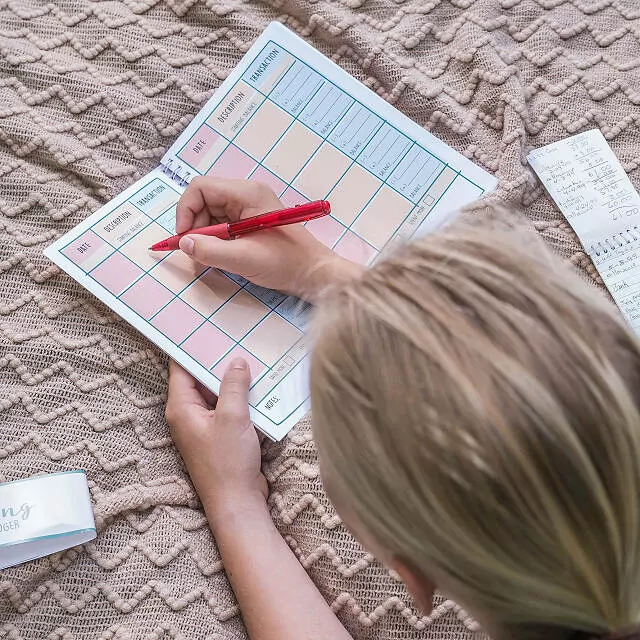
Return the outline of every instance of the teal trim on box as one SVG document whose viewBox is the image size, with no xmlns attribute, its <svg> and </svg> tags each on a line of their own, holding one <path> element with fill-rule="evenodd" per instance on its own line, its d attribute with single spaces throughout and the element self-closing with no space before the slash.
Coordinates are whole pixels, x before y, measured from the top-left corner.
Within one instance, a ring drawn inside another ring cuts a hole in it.
<svg viewBox="0 0 640 640">
<path fill-rule="evenodd" d="M 20 545 L 27 543 L 39 541 L 46 539 L 58 538 L 80 533 L 91 532 L 97 534 L 95 527 L 93 528 L 88 528 L 66 532 L 64 533 L 52 534 L 25 539 L 10 543 L 0 544 L 0 548 L 2 548 Z M 39 557 L 44 557 L 42 556 L 36 556 Z"/>
<path fill-rule="evenodd" d="M 56 476 L 64 475 L 77 474 L 81 474 L 86 476 L 86 472 L 81 470 L 74 470 L 70 471 L 58 472 L 55 473 L 39 475 L 40 476 L 33 476 L 29 478 L 20 479 L 3 483 L 0 483 L 0 489 L 7 485 L 13 485 L 21 483 L 39 480 Z"/>
</svg>

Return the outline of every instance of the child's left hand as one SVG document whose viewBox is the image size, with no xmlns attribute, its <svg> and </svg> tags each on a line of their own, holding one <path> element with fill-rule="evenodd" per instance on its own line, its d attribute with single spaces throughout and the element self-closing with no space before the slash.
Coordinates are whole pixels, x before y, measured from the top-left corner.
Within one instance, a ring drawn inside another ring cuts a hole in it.
<svg viewBox="0 0 640 640">
<path fill-rule="evenodd" d="M 196 380 L 173 360 L 170 364 L 169 391 L 165 414 L 171 430 L 172 437 L 182 456 L 195 487 L 203 503 L 213 507 L 222 506 L 227 502 L 257 496 L 267 499 L 267 482 L 261 472 L 261 455 L 258 435 L 249 417 L 248 400 L 250 377 L 249 369 L 243 360 L 237 359 L 232 362 L 223 378 L 217 403 L 214 395 L 199 384 Z"/>
<path fill-rule="evenodd" d="M 223 378 L 215 409 L 210 408 L 216 397 L 200 387 L 196 380 L 175 363 L 171 362 L 168 398 L 166 412 L 174 440 L 182 455 L 201 500 L 229 579 L 236 595 L 249 636 L 255 640 L 313 638 L 317 640 L 352 640 L 273 523 L 266 501 L 267 483 L 260 471 L 261 456 L 258 436 L 250 420 L 248 403 L 250 374 L 247 366 L 238 368 L 238 360 L 234 360 Z"/>
</svg>

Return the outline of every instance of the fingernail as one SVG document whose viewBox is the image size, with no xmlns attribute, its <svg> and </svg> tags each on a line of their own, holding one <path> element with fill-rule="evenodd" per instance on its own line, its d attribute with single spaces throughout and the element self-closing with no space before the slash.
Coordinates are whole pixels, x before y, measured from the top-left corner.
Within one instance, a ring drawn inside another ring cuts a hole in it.
<svg viewBox="0 0 640 640">
<path fill-rule="evenodd" d="M 194 243 L 193 239 L 188 236 L 186 236 L 180 239 L 179 246 L 182 251 L 188 255 L 192 255 L 194 248 Z"/>
<path fill-rule="evenodd" d="M 234 358 L 231 362 L 229 366 L 229 369 L 236 369 L 245 370 L 249 367 L 248 366 L 245 360 L 241 358 Z"/>
</svg>

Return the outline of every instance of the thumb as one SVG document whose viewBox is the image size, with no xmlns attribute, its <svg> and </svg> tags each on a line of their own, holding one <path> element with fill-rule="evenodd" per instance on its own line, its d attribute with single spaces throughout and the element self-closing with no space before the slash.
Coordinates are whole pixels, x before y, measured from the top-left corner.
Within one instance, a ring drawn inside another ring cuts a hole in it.
<svg viewBox="0 0 640 640">
<path fill-rule="evenodd" d="M 218 268 L 236 273 L 241 269 L 242 244 L 238 245 L 238 240 L 230 241 L 221 239 L 216 237 L 193 234 L 185 236 L 180 239 L 179 248 L 194 260 L 205 265 Z"/>
<path fill-rule="evenodd" d="M 248 404 L 249 398 L 250 374 L 248 363 L 241 358 L 235 358 L 229 366 L 222 380 L 215 412 L 216 417 L 225 421 L 248 424 L 249 420 L 249 409 Z"/>
</svg>

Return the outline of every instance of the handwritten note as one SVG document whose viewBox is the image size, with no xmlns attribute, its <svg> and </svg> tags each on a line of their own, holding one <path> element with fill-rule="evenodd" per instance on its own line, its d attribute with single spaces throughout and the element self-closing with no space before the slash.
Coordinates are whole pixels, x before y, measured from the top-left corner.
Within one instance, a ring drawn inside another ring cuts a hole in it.
<svg viewBox="0 0 640 640">
<path fill-rule="evenodd" d="M 585 249 L 590 255 L 603 280 L 632 328 L 640 335 L 640 198 L 623 168 L 599 130 L 591 130 L 533 151 L 528 156 L 529 163 L 536 172 L 561 211 L 578 235 Z"/>
</svg>

